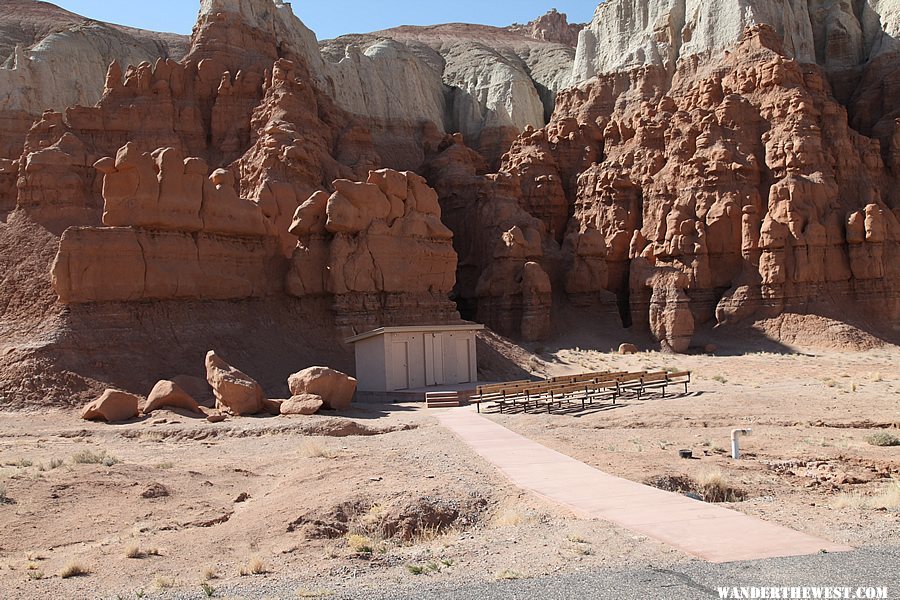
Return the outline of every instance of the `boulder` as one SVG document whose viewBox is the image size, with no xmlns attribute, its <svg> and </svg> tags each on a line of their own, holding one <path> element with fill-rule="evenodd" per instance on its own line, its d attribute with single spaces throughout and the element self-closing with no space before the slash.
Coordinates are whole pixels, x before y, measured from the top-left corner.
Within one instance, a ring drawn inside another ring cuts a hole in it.
<svg viewBox="0 0 900 600">
<path fill-rule="evenodd" d="M 634 344 L 624 343 L 619 346 L 619 354 L 625 355 L 638 353 L 638 349 Z"/>
<path fill-rule="evenodd" d="M 313 394 L 302 394 L 293 397 L 281 404 L 281 415 L 312 415 L 317 413 L 324 405 L 324 401 L 321 396 Z"/>
<path fill-rule="evenodd" d="M 240 416 L 257 414 L 263 411 L 265 407 L 265 397 L 262 386 L 247 375 L 226 363 L 211 350 L 206 357 L 207 380 L 212 387 L 217 401 L 217 408 L 226 409 L 235 415 Z"/>
<path fill-rule="evenodd" d="M 318 395 L 322 398 L 325 408 L 336 410 L 347 410 L 350 406 L 356 390 L 357 380 L 343 373 L 326 367 L 316 366 L 301 371 L 290 376 L 288 380 L 288 384 L 293 396 L 300 396 L 306 394 Z"/>
<path fill-rule="evenodd" d="M 138 416 L 140 398 L 132 394 L 108 388 L 101 396 L 89 404 L 83 409 L 82 418 L 86 420 L 104 420 L 108 422 L 119 422 L 129 420 Z"/>
<path fill-rule="evenodd" d="M 161 380 L 154 386 L 142 411 L 145 414 L 150 414 L 156 410 L 164 408 L 179 408 L 197 413 L 201 412 L 198 403 L 183 389 L 172 381 L 165 380 Z"/>
</svg>

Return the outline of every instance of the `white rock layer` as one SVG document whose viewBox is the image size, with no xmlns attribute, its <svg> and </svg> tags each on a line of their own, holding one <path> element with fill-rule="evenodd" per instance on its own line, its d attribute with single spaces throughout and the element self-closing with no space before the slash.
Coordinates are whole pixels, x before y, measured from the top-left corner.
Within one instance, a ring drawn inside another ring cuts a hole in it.
<svg viewBox="0 0 900 600">
<path fill-rule="evenodd" d="M 900 27 L 900 0 L 743 0 L 609 0 L 598 6 L 591 24 L 581 32 L 571 82 L 573 86 L 598 75 L 648 65 L 658 65 L 673 70 L 679 57 L 720 51 L 735 45 L 747 27 L 764 23 L 775 27 L 783 37 L 786 51 L 801 62 L 817 63 L 828 69 L 857 66 L 883 53 L 900 49 L 898 34 Z"/>
</svg>

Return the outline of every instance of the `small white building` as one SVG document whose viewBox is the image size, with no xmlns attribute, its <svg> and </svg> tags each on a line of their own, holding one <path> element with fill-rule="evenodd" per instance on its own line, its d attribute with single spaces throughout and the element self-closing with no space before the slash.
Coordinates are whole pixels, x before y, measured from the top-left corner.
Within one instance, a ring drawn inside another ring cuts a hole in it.
<svg viewBox="0 0 900 600">
<path fill-rule="evenodd" d="M 354 345 L 355 349 L 358 388 L 359 392 L 389 392 L 414 389 L 440 385 L 455 385 L 477 381 L 476 332 L 484 329 L 483 325 L 469 323 L 457 325 L 386 327 L 349 338 L 346 342 Z"/>
</svg>

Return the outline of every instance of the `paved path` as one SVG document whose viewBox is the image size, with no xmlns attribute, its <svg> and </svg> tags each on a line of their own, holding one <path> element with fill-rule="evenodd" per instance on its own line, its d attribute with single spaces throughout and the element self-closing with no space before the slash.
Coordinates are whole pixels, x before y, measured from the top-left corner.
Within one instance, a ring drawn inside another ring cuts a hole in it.
<svg viewBox="0 0 900 600">
<path fill-rule="evenodd" d="M 741 513 L 610 475 L 528 439 L 468 409 L 452 409 L 436 413 L 438 420 L 517 485 L 553 502 L 563 505 L 588 518 L 600 518 L 660 541 L 701 559 L 714 563 L 816 554 L 822 551 L 839 552 L 852 549 Z"/>
</svg>

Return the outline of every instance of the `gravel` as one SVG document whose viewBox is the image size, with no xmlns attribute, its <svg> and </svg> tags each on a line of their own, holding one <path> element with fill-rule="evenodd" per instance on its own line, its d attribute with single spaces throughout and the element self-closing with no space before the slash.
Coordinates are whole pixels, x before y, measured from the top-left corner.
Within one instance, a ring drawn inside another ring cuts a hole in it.
<svg viewBox="0 0 900 600">
<path fill-rule="evenodd" d="M 828 554 L 717 565 L 695 560 L 667 569 L 644 567 L 626 570 L 618 569 L 593 570 L 539 578 L 507 581 L 432 585 L 426 576 L 411 577 L 412 581 L 392 589 L 358 589 L 350 581 L 336 582 L 330 586 L 313 586 L 288 579 L 258 579 L 216 589 L 214 597 L 254 599 L 298 599 L 298 590 L 313 591 L 324 588 L 332 593 L 326 597 L 336 600 L 352 599 L 379 600 L 538 600 L 606 599 L 627 600 L 683 600 L 719 598 L 716 587 L 762 586 L 767 587 L 817 586 L 888 587 L 890 599 L 900 599 L 900 545 L 862 548 L 850 553 Z M 200 589 L 195 593 L 166 596 L 180 600 L 201 599 L 207 597 Z"/>
</svg>

